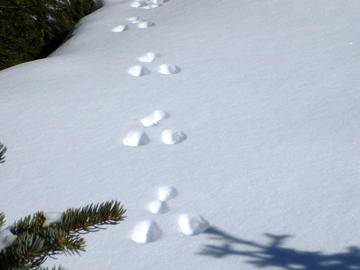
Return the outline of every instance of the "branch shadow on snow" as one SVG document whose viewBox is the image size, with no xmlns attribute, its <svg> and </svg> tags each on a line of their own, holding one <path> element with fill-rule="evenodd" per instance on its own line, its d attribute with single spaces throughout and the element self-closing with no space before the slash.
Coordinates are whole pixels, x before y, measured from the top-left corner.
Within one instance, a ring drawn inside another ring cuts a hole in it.
<svg viewBox="0 0 360 270">
<path fill-rule="evenodd" d="M 205 233 L 210 235 L 210 239 L 218 241 L 218 244 L 213 244 L 205 245 L 199 254 L 216 258 L 223 258 L 227 256 L 238 256 L 249 259 L 246 262 L 260 268 L 270 267 L 280 270 L 293 270 L 297 269 L 308 270 L 360 270 L 360 247 L 348 247 L 347 250 L 341 253 L 329 254 L 324 254 L 320 252 L 306 251 L 283 247 L 285 241 L 292 235 L 277 235 L 266 233 L 265 235 L 268 239 L 268 243 L 264 244 L 257 242 L 239 238 L 229 234 L 215 227 L 210 227 Z"/>
</svg>

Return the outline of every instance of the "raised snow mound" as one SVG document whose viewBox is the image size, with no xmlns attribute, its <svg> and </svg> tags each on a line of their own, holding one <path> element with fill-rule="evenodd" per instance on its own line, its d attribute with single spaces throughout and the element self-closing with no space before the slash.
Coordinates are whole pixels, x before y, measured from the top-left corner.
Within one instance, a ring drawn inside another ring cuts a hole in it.
<svg viewBox="0 0 360 270">
<path fill-rule="evenodd" d="M 150 141 L 146 133 L 142 131 L 134 130 L 132 130 L 127 133 L 122 142 L 124 143 L 122 145 L 135 147 L 147 144 Z"/>
<path fill-rule="evenodd" d="M 159 73 L 163 74 L 164 75 L 169 75 L 178 73 L 180 70 L 178 66 L 171 64 L 161 64 L 159 67 Z"/>
<path fill-rule="evenodd" d="M 137 243 L 146 243 L 155 241 L 161 237 L 161 231 L 158 225 L 153 221 L 149 220 L 145 220 L 138 223 L 133 230 L 131 237 L 132 240 Z"/>
<path fill-rule="evenodd" d="M 151 213 L 156 214 L 162 214 L 168 212 L 169 210 L 167 205 L 166 202 L 158 200 L 154 200 L 148 204 L 148 209 Z"/>
<path fill-rule="evenodd" d="M 176 197 L 177 193 L 177 191 L 174 187 L 168 186 L 163 186 L 158 188 L 158 194 L 157 196 L 160 201 L 166 201 L 175 197 Z"/>
<path fill-rule="evenodd" d="M 134 8 L 140 8 L 143 4 L 137 1 L 134 1 L 130 3 L 130 6 Z"/>
<path fill-rule="evenodd" d="M 141 65 L 137 65 L 133 66 L 128 69 L 128 73 L 131 75 L 136 77 L 140 77 L 149 73 L 147 69 Z"/>
<path fill-rule="evenodd" d="M 182 131 L 176 131 L 169 129 L 167 129 L 163 131 L 161 135 L 161 139 L 164 144 L 176 144 L 180 143 L 186 139 L 187 138 L 186 134 Z"/>
<path fill-rule="evenodd" d="M 131 23 L 136 23 L 140 22 L 141 19 L 138 17 L 129 17 L 127 20 Z"/>
<path fill-rule="evenodd" d="M 137 59 L 141 62 L 148 63 L 149 63 L 153 61 L 156 57 L 156 54 L 153 52 L 148 52 L 146 53 L 142 56 Z"/>
<path fill-rule="evenodd" d="M 160 7 L 160 5 L 156 4 L 151 4 L 149 5 L 145 5 L 141 7 L 144 9 L 152 9 Z"/>
<path fill-rule="evenodd" d="M 119 25 L 117 26 L 112 28 L 112 32 L 122 32 L 126 30 L 127 30 L 127 25 Z"/>
<path fill-rule="evenodd" d="M 141 119 L 141 122 L 144 127 L 150 127 L 158 124 L 159 122 L 167 117 L 167 113 L 161 110 L 155 110 L 150 114 Z"/>
<path fill-rule="evenodd" d="M 157 5 L 161 5 L 165 3 L 167 1 L 163 0 L 150 0 L 150 2 Z"/>
<path fill-rule="evenodd" d="M 154 25 L 154 23 L 152 22 L 146 21 L 142 21 L 138 23 L 137 22 L 137 27 L 140 28 L 148 28 Z"/>
<path fill-rule="evenodd" d="M 178 222 L 179 230 L 185 235 L 189 235 L 187 236 L 199 234 L 203 232 L 209 228 L 209 223 L 204 218 L 199 215 L 195 214 L 180 214 L 178 218 Z"/>
</svg>

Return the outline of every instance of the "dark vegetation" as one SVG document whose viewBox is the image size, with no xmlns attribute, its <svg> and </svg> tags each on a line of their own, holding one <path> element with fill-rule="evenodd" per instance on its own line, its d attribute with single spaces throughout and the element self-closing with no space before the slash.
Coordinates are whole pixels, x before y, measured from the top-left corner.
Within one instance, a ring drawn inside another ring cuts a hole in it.
<svg viewBox="0 0 360 270">
<path fill-rule="evenodd" d="M 0 70 L 17 64 L 36 59 L 46 57 L 58 47 L 65 39 L 71 31 L 78 20 L 100 7 L 101 3 L 97 0 L 0 0 Z"/>
<path fill-rule="evenodd" d="M 0 141 L 0 163 L 4 163 L 5 161 L 5 154 L 7 150 L 7 149 Z"/>
<path fill-rule="evenodd" d="M 85 250 L 85 241 L 82 235 L 86 233 L 99 231 L 105 225 L 115 225 L 120 223 L 125 217 L 124 215 L 126 211 L 118 201 L 110 201 L 99 204 L 91 204 L 81 208 L 71 208 L 62 213 L 61 218 L 47 225 L 46 220 L 46 214 L 41 211 L 23 218 L 0 232 L 0 236 L 8 231 L 12 236 L 13 240 L 5 239 L 0 239 L 2 241 L 8 242 L 6 246 L 0 250 L 0 270 L 44 270 L 49 269 L 40 266 L 49 258 L 54 258 L 55 255 L 64 254 L 70 255 L 77 254 Z M 5 225 L 5 215 L 0 212 L 0 227 Z M 60 266 L 51 268 L 55 270 L 65 269 Z"/>
</svg>

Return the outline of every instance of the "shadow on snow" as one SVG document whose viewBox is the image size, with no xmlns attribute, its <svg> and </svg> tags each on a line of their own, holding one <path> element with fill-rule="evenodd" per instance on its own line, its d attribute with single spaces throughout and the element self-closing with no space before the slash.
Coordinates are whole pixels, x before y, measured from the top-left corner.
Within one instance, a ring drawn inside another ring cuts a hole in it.
<svg viewBox="0 0 360 270">
<path fill-rule="evenodd" d="M 205 245 L 199 254 L 218 258 L 222 258 L 228 256 L 240 256 L 248 259 L 247 263 L 251 264 L 259 268 L 271 267 L 281 270 L 285 269 L 290 270 L 300 269 L 307 270 L 360 270 L 360 247 L 349 247 L 344 253 L 328 254 L 324 254 L 320 252 L 315 252 L 298 250 L 291 248 L 282 247 L 286 239 L 292 235 L 275 235 L 267 233 L 265 234 L 270 243 L 264 244 L 239 238 L 229 234 L 215 227 L 210 227 L 205 233 L 211 235 L 211 239 L 221 242 L 216 245 Z"/>
</svg>

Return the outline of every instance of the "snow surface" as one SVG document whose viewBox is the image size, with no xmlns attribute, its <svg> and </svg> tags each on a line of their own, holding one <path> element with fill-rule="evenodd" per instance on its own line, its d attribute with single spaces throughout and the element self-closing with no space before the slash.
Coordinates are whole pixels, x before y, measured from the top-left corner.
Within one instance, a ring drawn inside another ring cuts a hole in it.
<svg viewBox="0 0 360 270">
<path fill-rule="evenodd" d="M 82 20 L 69 40 L 48 58 L 16 66 L 0 72 L 0 139 L 8 148 L 6 163 L 0 165 L 1 196 L 1 211 L 5 212 L 9 223 L 39 210 L 50 212 L 112 199 L 121 200 L 128 211 L 126 220 L 121 224 L 99 232 L 85 235 L 88 251 L 80 256 L 57 256 L 59 260 L 47 260 L 45 265 L 61 264 L 68 269 L 108 270 L 127 269 L 179 269 L 235 270 L 278 269 L 287 270 L 296 265 L 309 270 L 336 270 L 327 265 L 337 262 L 337 270 L 350 269 L 359 264 L 360 229 L 360 127 L 359 123 L 360 111 L 360 0 L 232 0 L 171 0 L 154 9 L 132 8 L 127 0 L 105 0 L 105 6 Z M 203 233 L 192 237 L 184 237 L 177 229 L 177 218 L 180 213 L 198 213 L 213 226 Z M 154 218 L 163 235 L 152 243 L 140 245 L 132 241 L 131 234 L 137 222 Z M 176 198 L 167 202 L 170 211 L 161 215 L 153 215 L 143 206 L 156 198 L 159 185 L 174 186 L 180 192 Z M 152 74 L 138 78 L 127 74 L 128 68 L 136 64 L 138 57 L 149 51 L 158 52 L 162 57 L 145 64 Z M 152 141 L 144 147 L 127 147 L 118 142 L 130 130 L 144 130 Z M 168 127 L 180 127 L 189 136 L 184 143 L 168 146 L 161 143 L 161 132 Z M 144 128 L 138 120 L 159 107 L 172 115 L 158 126 Z M 117 34 L 110 32 L 114 26 L 127 23 L 127 18 L 137 16 L 156 25 L 143 30 L 130 23 L 127 31 Z M 176 63 L 182 71 L 172 76 L 162 76 L 157 71 L 160 63 Z"/>
<path fill-rule="evenodd" d="M 45 221 L 43 225 L 44 227 L 47 226 L 52 225 L 50 224 L 56 223 L 61 221 L 62 213 L 63 212 L 46 212 L 44 213 L 45 219 Z"/>
<path fill-rule="evenodd" d="M 16 235 L 12 234 L 10 228 L 5 228 L 7 229 L 0 230 L 0 252 L 4 249 L 11 245 L 15 240 L 16 239 Z"/>
</svg>

